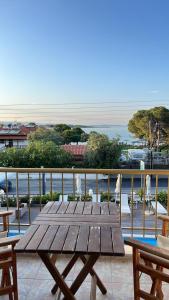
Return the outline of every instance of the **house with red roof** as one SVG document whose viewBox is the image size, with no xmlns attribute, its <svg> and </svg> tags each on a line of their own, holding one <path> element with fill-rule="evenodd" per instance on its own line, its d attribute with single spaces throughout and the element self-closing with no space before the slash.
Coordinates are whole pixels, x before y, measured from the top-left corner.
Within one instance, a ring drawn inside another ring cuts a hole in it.
<svg viewBox="0 0 169 300">
<path fill-rule="evenodd" d="M 82 162 L 84 159 L 85 154 L 87 150 L 87 146 L 86 145 L 82 145 L 76 144 L 75 145 L 69 144 L 64 144 L 66 145 L 62 145 L 62 148 L 66 151 L 73 155 L 75 161 L 78 162 Z"/>
<path fill-rule="evenodd" d="M 5 146 L 3 147 L 14 147 L 21 148 L 27 146 L 28 142 L 28 140 L 27 138 L 29 133 L 30 133 L 36 130 L 38 126 L 34 125 L 28 125 L 12 126 L 12 124 L 9 128 L 9 126 L 5 127 L 0 127 L 0 144 L 3 145 Z"/>
</svg>

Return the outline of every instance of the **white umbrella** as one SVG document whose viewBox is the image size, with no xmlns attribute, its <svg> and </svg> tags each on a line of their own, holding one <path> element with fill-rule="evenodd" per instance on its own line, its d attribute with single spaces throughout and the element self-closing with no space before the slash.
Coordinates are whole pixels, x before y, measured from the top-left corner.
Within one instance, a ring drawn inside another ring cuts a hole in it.
<svg viewBox="0 0 169 300">
<path fill-rule="evenodd" d="M 116 196 L 116 201 L 119 193 L 120 195 L 121 189 L 121 176 L 122 175 L 118 174 L 116 182 L 115 192 Z"/>
<path fill-rule="evenodd" d="M 91 196 L 92 198 L 93 194 L 93 189 L 89 189 L 89 196 Z"/>
<path fill-rule="evenodd" d="M 150 175 L 146 175 L 146 190 L 147 200 L 150 200 L 151 192 L 151 179 Z"/>
<path fill-rule="evenodd" d="M 82 194 L 81 183 L 81 179 L 80 174 L 76 174 L 76 193 L 80 195 Z"/>
<path fill-rule="evenodd" d="M 151 189 L 151 179 L 150 175 L 146 175 L 146 192 L 148 204 L 148 211 L 145 211 L 145 214 L 150 215 L 154 213 L 152 212 L 150 212 L 150 203 Z"/>
<path fill-rule="evenodd" d="M 5 194 L 4 190 L 0 189 L 0 208 L 1 206 L 1 202 L 4 200 Z"/>
</svg>

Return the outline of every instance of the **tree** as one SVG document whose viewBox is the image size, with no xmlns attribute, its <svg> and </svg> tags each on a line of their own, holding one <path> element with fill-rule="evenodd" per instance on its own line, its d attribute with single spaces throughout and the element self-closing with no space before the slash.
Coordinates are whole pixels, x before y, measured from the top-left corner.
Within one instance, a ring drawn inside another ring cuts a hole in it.
<svg viewBox="0 0 169 300">
<path fill-rule="evenodd" d="M 66 130 L 62 133 L 63 140 L 64 142 L 64 144 L 68 144 L 72 142 L 73 142 L 74 137 L 73 134 L 72 129 L 68 130 L 70 129 Z"/>
<path fill-rule="evenodd" d="M 57 132 L 62 133 L 66 130 L 71 130 L 71 127 L 66 124 L 57 124 L 54 126 L 54 130 Z"/>
<path fill-rule="evenodd" d="M 4 151 L 0 152 L 0 166 L 3 167 L 25 167 L 28 165 L 26 165 L 29 158 L 25 156 L 25 150 L 24 148 L 20 149 L 13 147 L 12 148 L 8 148 Z"/>
<path fill-rule="evenodd" d="M 86 141 L 88 137 L 84 131 L 79 127 L 74 127 L 76 128 L 73 128 L 69 130 L 65 130 L 62 134 L 63 138 L 64 138 L 64 142 L 67 144 L 73 142 L 77 143 L 83 140 L 84 141 Z"/>
<path fill-rule="evenodd" d="M 169 132 L 169 111 L 167 108 L 163 107 L 154 107 L 154 108 L 147 110 L 143 110 L 137 111 L 129 121 L 128 126 L 129 131 L 135 135 L 135 137 L 142 139 L 144 138 L 147 141 L 148 147 L 153 148 L 158 148 L 159 144 L 167 141 Z"/>
<path fill-rule="evenodd" d="M 30 158 L 29 163 L 29 167 L 38 167 L 42 166 L 47 167 L 67 167 L 71 166 L 72 158 L 72 154 L 68 153 L 54 143 L 50 141 L 51 142 L 40 142 L 30 143 L 25 149 L 26 152 Z"/>
<path fill-rule="evenodd" d="M 55 130 L 51 129 L 38 128 L 36 131 L 30 133 L 28 136 L 29 141 L 33 142 L 36 141 L 42 141 L 46 142 L 51 141 L 58 145 L 61 145 L 63 143 L 63 139 L 61 135 L 57 132 Z"/>
<path fill-rule="evenodd" d="M 89 134 L 88 134 L 85 132 L 81 134 L 81 137 L 80 142 L 86 142 L 88 140 L 89 136 Z"/>
<path fill-rule="evenodd" d="M 106 135 L 97 133 L 96 132 L 92 132 L 89 136 L 88 142 L 87 145 L 87 151 L 85 157 L 85 161 L 88 167 L 97 168 L 113 168 L 118 166 L 120 156 L 121 152 L 121 147 L 119 144 L 119 140 L 114 138 L 111 142 Z"/>
<path fill-rule="evenodd" d="M 68 167 L 72 166 L 72 161 L 73 159 L 71 154 L 65 151 L 54 143 L 52 142 L 43 142 L 37 141 L 39 142 L 32 142 L 25 148 L 19 149 L 13 148 L 9 148 L 4 151 L 5 152 L 0 152 L 0 165 L 6 167 L 12 166 L 13 167 L 28 167 L 33 168 L 42 166 L 51 168 L 58 167 L 62 168 L 63 167 Z"/>
</svg>

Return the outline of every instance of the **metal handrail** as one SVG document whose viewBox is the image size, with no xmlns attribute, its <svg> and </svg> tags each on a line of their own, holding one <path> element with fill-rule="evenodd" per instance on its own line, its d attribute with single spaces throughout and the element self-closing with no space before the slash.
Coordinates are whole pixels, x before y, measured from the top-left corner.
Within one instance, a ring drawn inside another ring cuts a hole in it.
<svg viewBox="0 0 169 300">
<path fill-rule="evenodd" d="M 167 209 L 169 215 L 169 170 L 150 170 L 122 169 L 94 169 L 82 168 L 84 169 L 76 168 L 20 168 L 2 167 L 0 170 L 0 174 L 3 173 L 5 174 L 5 180 L 7 185 L 8 176 L 11 172 L 16 174 L 16 191 L 15 196 L 17 200 L 17 210 L 19 211 L 20 196 L 23 196 L 19 191 L 19 185 L 18 185 L 20 178 L 19 174 L 27 174 L 27 194 L 29 199 L 28 204 L 28 221 L 23 224 L 19 214 L 17 222 L 9 224 L 12 226 L 17 226 L 19 231 L 21 227 L 30 225 L 32 221 L 32 214 L 31 199 L 32 195 L 30 182 L 32 181 L 30 174 L 38 174 L 37 182 L 37 186 L 38 194 L 42 199 L 42 182 L 43 174 L 49 174 L 49 192 L 52 196 L 54 190 L 53 189 L 53 182 L 59 179 L 54 178 L 54 174 L 60 174 L 61 186 L 60 188 L 62 196 L 65 192 L 65 174 L 72 174 L 72 194 L 74 197 L 76 193 L 75 182 L 75 174 L 83 174 L 84 186 L 84 194 L 86 197 L 87 193 L 88 180 L 87 175 L 91 174 L 95 175 L 95 187 L 94 189 L 97 196 L 96 201 L 98 201 L 98 196 L 101 191 L 100 186 L 99 179 L 99 175 L 106 175 L 104 183 L 108 185 L 106 187 L 107 189 L 108 201 L 111 201 L 112 191 L 111 180 L 111 176 L 116 177 L 119 173 L 121 179 L 119 201 L 120 215 L 120 219 L 121 225 L 123 230 L 127 230 L 133 235 L 137 231 L 142 231 L 143 237 L 147 231 L 153 232 L 153 230 L 156 235 L 160 229 L 159 224 L 157 220 L 157 197 L 159 189 L 159 176 L 165 176 L 168 180 L 168 182 L 166 190 L 168 195 L 168 200 Z M 146 204 L 146 188 L 145 181 L 146 175 L 150 175 L 155 176 L 155 191 L 154 195 L 155 197 L 156 209 L 153 221 L 151 221 L 151 226 L 148 224 L 147 226 L 147 217 L 145 216 Z M 130 179 L 129 185 L 131 202 L 130 201 L 131 211 L 131 215 L 128 219 L 128 223 L 124 222 L 124 217 L 121 212 L 122 178 L 125 178 L 125 175 L 128 175 Z M 142 178 L 143 200 L 141 211 L 141 220 L 139 226 L 135 222 L 134 191 L 134 181 L 137 175 Z M 7 200 L 10 196 L 10 194 L 7 187 L 6 192 Z M 42 207 L 42 202 L 40 202 L 40 211 Z M 154 223 L 152 227 L 152 222 Z"/>
</svg>

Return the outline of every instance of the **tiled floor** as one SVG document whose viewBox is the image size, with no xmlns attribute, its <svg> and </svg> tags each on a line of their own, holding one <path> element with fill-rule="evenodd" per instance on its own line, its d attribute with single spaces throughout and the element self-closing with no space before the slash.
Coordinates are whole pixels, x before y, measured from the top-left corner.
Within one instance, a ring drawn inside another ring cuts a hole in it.
<svg viewBox="0 0 169 300">
<path fill-rule="evenodd" d="M 115 257 L 117 258 L 102 257 L 96 264 L 95 269 L 107 288 L 107 294 L 103 296 L 97 288 L 97 300 L 133 300 L 133 293 L 132 270 L 131 255 L 126 256 L 122 258 Z M 18 256 L 18 274 L 19 296 L 19 300 L 51 300 L 57 299 L 56 295 L 52 296 L 50 291 L 54 283 L 52 278 L 41 261 L 38 257 L 30 256 Z M 76 295 L 78 300 L 86 300 L 90 299 L 90 286 L 91 280 L 90 276 L 88 276 Z M 79 261 L 68 276 L 67 282 L 69 286 L 80 268 L 81 262 Z M 57 262 L 58 268 L 62 270 L 68 258 L 68 257 L 59 256 Z M 164 300 L 169 300 L 169 285 L 165 285 L 164 288 L 165 292 L 165 296 Z M 149 287 L 147 278 L 142 278 L 142 282 L 147 289 Z M 1 297 L 2 300 L 6 300 L 9 298 L 5 296 Z"/>
</svg>

